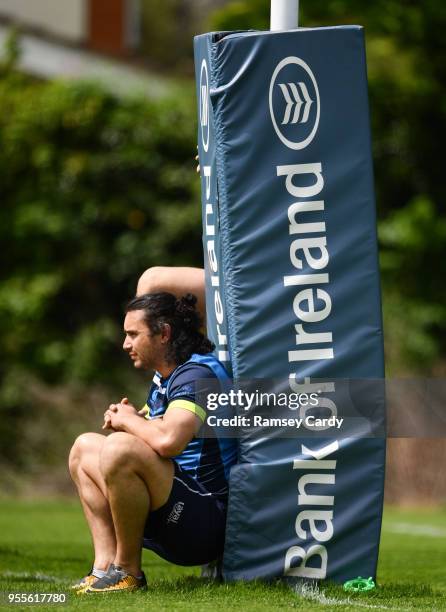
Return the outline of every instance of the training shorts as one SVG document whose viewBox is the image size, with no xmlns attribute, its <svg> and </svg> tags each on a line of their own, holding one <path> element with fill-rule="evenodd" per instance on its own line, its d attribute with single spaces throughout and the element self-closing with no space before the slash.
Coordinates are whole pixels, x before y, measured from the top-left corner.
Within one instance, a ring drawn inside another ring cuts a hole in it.
<svg viewBox="0 0 446 612">
<path fill-rule="evenodd" d="M 168 500 L 161 508 L 149 513 L 144 530 L 143 541 L 143 547 L 153 550 L 161 557 L 175 564 L 187 566 L 206 564 L 222 556 L 224 544 L 226 513 L 226 504 L 218 499 L 184 471 L 174 462 L 175 469 L 172 489 Z"/>
</svg>

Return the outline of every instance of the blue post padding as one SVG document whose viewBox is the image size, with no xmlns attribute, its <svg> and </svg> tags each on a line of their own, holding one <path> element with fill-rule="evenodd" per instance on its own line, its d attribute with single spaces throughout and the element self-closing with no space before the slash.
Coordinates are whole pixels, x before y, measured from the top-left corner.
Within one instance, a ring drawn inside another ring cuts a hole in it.
<svg viewBox="0 0 446 612">
<path fill-rule="evenodd" d="M 195 39 L 195 53 L 199 123 L 198 138 L 201 170 L 208 334 L 216 345 L 216 353 L 239 378 L 272 378 L 288 380 L 291 387 L 319 378 L 333 382 L 322 395 L 335 411 L 336 379 L 381 379 L 384 375 L 383 345 L 366 70 L 363 31 L 357 25 L 281 32 L 208 33 Z M 232 471 L 224 566 L 226 579 L 288 577 L 346 580 L 360 575 L 375 577 L 382 512 L 386 440 L 351 438 L 337 441 L 328 434 L 326 439 L 272 437 L 254 440 L 248 435 L 240 440 L 240 462 Z"/>
</svg>

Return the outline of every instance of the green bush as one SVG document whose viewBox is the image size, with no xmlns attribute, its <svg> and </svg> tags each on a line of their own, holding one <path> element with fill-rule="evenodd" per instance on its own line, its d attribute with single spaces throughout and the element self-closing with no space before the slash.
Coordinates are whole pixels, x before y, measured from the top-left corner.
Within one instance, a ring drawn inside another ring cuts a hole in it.
<svg viewBox="0 0 446 612">
<path fill-rule="evenodd" d="M 16 365 L 31 370 L 42 379 L 52 382 L 73 380 L 109 382 L 119 361 L 115 354 L 120 341 L 123 304 L 134 292 L 138 275 L 148 266 L 159 264 L 201 264 L 199 184 L 194 171 L 195 131 L 195 106 L 192 90 L 185 92 L 182 100 L 150 102 L 144 99 L 121 100 L 90 84 L 37 83 L 6 70 L 0 82 L 0 199 L 0 229 L 2 268 L 2 282 L 0 288 L 0 339 L 3 351 L 2 372 Z"/>
<path fill-rule="evenodd" d="M 43 399 L 31 390 L 45 384 L 48 396 L 59 386 L 81 391 L 92 385 L 126 392 L 125 387 L 133 377 L 125 356 L 121 353 L 123 304 L 134 294 L 138 277 L 149 265 L 202 264 L 199 182 L 195 172 L 195 102 L 192 88 L 183 88 L 182 99 L 150 102 L 145 99 L 119 99 L 92 84 L 40 82 L 14 72 L 12 52 L 0 71 L 0 238 L 1 242 L 0 327 L 1 360 L 0 371 L 0 443 L 3 461 L 19 467 L 24 455 L 20 450 L 23 432 L 32 432 L 41 415 L 48 412 Z M 57 422 L 48 435 L 53 438 L 58 430 Z M 25 446 L 33 447 L 32 436 L 26 438 Z"/>
</svg>

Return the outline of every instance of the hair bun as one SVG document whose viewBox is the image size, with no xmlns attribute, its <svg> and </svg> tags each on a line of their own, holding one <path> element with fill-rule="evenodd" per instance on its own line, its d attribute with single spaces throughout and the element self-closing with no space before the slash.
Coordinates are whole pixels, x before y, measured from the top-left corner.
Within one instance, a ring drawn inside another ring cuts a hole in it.
<svg viewBox="0 0 446 612">
<path fill-rule="evenodd" d="M 182 298 L 186 304 L 190 307 L 194 307 L 196 305 L 197 301 L 197 300 L 196 296 L 190 293 L 188 293 Z"/>
<path fill-rule="evenodd" d="M 197 297 L 190 293 L 184 296 L 183 296 L 176 301 L 176 307 L 179 312 L 184 313 L 189 310 L 194 309 L 197 302 Z"/>
<path fill-rule="evenodd" d="M 195 308 L 196 302 L 197 304 L 197 299 L 195 295 L 189 293 L 176 300 L 176 308 L 177 314 L 181 317 L 183 325 L 188 326 L 197 326 L 198 320 L 198 314 Z"/>
</svg>

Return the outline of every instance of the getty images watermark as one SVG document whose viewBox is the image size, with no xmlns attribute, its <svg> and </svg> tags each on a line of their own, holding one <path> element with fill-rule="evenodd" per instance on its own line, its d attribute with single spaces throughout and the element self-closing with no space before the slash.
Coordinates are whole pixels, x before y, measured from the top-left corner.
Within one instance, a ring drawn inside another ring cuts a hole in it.
<svg viewBox="0 0 446 612">
<path fill-rule="evenodd" d="M 206 405 L 208 413 L 223 408 L 231 408 L 241 410 L 245 412 L 253 411 L 257 408 L 268 409 L 286 408 L 292 412 L 303 408 L 306 413 L 310 407 L 317 408 L 320 404 L 321 400 L 317 392 L 305 393 L 265 392 L 258 389 L 248 392 L 241 389 L 232 389 L 227 392 L 213 393 L 208 393 L 206 399 Z M 325 416 L 317 416 L 313 414 L 306 414 L 302 417 L 296 416 L 268 416 L 264 414 L 256 414 L 250 415 L 238 414 L 219 416 L 215 414 L 207 414 L 207 424 L 211 427 L 266 427 L 293 428 L 298 429 L 302 427 L 318 429 L 334 427 L 338 429 L 342 426 L 344 419 L 335 415 Z"/>
<path fill-rule="evenodd" d="M 205 409 L 205 422 L 198 435 L 211 438 L 216 435 L 226 437 L 266 436 L 285 437 L 307 436 L 343 438 L 356 437 L 371 438 L 394 437 L 417 438 L 431 438 L 446 437 L 446 379 L 328 379 L 279 380 L 263 379 L 227 381 L 221 384 L 216 379 L 197 382 L 197 404 Z"/>
</svg>

